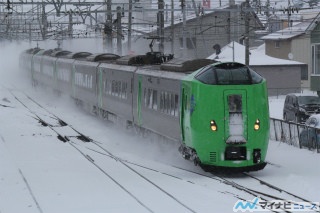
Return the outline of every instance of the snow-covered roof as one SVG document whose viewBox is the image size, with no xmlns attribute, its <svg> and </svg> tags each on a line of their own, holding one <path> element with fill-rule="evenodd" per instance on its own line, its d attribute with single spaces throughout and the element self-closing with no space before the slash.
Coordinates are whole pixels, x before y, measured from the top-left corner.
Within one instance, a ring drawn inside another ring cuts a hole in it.
<svg viewBox="0 0 320 213">
<path fill-rule="evenodd" d="M 303 65 L 304 63 L 299 62 L 295 61 L 276 58 L 269 56 L 268 57 L 265 53 L 265 46 L 264 44 L 259 47 L 255 49 L 251 49 L 250 51 L 250 55 L 249 64 L 252 65 L 296 65 L 300 64 Z M 232 42 L 222 48 L 221 52 L 216 59 L 217 55 L 215 53 L 206 58 L 211 59 L 215 59 L 221 61 L 233 61 L 233 57 L 235 62 L 243 63 L 244 65 L 245 61 L 245 46 L 242 45 L 236 42 Z"/>
<path fill-rule="evenodd" d="M 291 39 L 298 36 L 309 33 L 314 30 L 314 29 L 317 25 L 317 24 L 320 20 L 320 16 L 319 9 L 315 10 L 317 11 L 312 10 L 314 11 L 308 13 L 304 12 L 303 11 L 301 15 L 305 21 L 301 22 L 297 22 L 294 26 L 286 28 L 262 37 L 261 39 L 266 40 L 282 40 Z"/>
<path fill-rule="evenodd" d="M 289 27 L 267 35 L 262 37 L 261 39 L 266 40 L 284 40 L 293 38 L 301 35 L 306 33 L 306 31 L 310 25 L 312 23 L 308 21 L 305 22 L 301 22 L 291 27 Z"/>
</svg>

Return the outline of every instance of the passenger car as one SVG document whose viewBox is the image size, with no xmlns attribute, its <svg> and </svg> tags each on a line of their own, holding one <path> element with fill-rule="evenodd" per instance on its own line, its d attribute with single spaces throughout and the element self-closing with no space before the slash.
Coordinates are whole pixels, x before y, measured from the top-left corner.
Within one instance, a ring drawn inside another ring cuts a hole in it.
<svg viewBox="0 0 320 213">
<path fill-rule="evenodd" d="M 283 119 L 286 121 L 293 121 L 297 123 L 305 123 L 305 122 L 312 114 L 316 114 L 320 113 L 320 98 L 319 96 L 296 94 L 288 94 L 286 97 L 283 110 Z"/>
<path fill-rule="evenodd" d="M 52 88 L 59 94 L 66 94 L 75 100 L 77 104 L 109 121 L 119 123 L 131 128 L 142 134 L 154 133 L 181 143 L 179 150 L 184 158 L 192 161 L 206 170 L 245 171 L 254 171 L 263 169 L 266 165 L 265 159 L 269 140 L 269 117 L 267 87 L 266 80 L 246 65 L 234 62 L 218 62 L 205 59 L 186 60 L 181 59 L 173 60 L 161 64 L 157 62 L 165 60 L 161 55 L 156 59 L 158 53 L 148 53 L 144 55 L 130 55 L 121 57 L 110 53 L 94 54 L 84 52 L 74 53 L 58 49 L 50 50 L 42 50 L 37 48 L 27 50 L 20 55 L 20 66 L 30 74 L 33 85 L 41 85 Z"/>
<path fill-rule="evenodd" d="M 316 114 L 309 117 L 306 122 L 304 128 L 300 134 L 300 146 L 312 148 L 320 148 L 320 114 Z"/>
</svg>

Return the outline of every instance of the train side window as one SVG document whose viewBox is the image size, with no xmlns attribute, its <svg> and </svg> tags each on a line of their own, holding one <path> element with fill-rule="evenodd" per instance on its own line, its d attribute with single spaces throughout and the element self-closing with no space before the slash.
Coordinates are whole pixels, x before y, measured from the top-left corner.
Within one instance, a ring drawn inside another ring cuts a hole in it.
<svg viewBox="0 0 320 213">
<path fill-rule="evenodd" d="M 116 82 L 116 87 L 115 96 L 119 97 L 119 95 L 121 91 L 121 82 L 117 81 Z"/>
<path fill-rule="evenodd" d="M 144 106 L 147 108 L 156 110 L 158 109 L 158 105 L 157 90 L 149 88 L 145 88 L 144 91 Z M 161 98 L 160 96 L 160 108 L 161 106 Z"/>
<path fill-rule="evenodd" d="M 147 90 L 148 89 L 144 88 L 144 105 L 146 108 L 147 104 Z"/>
<path fill-rule="evenodd" d="M 168 111 L 167 113 L 168 107 L 167 108 L 168 103 L 167 105 L 168 101 L 168 96 L 167 92 L 164 92 L 164 113 L 166 113 L 167 115 Z"/>
<path fill-rule="evenodd" d="M 164 93 L 162 90 L 160 93 L 160 111 L 163 112 L 164 112 Z"/>
<path fill-rule="evenodd" d="M 122 98 L 122 86 L 123 82 L 122 81 L 118 81 L 118 95 L 116 95 L 120 98 Z"/>
<path fill-rule="evenodd" d="M 108 80 L 106 79 L 104 83 L 104 90 L 105 94 L 108 94 Z"/>
<path fill-rule="evenodd" d="M 166 101 L 167 99 L 166 104 L 166 113 L 169 114 L 170 114 L 170 107 L 171 101 L 171 97 L 169 93 L 166 93 Z"/>
<path fill-rule="evenodd" d="M 157 101 L 157 90 L 153 90 L 153 96 L 152 94 L 153 99 L 152 104 L 152 109 L 158 110 L 156 109 L 158 108 Z"/>
<path fill-rule="evenodd" d="M 111 95 L 114 95 L 115 87 L 115 81 L 113 80 L 112 82 Z"/>
<path fill-rule="evenodd" d="M 179 105 L 178 101 L 179 101 L 178 95 L 176 94 L 165 91 L 161 91 L 160 94 L 160 112 L 164 113 L 168 115 L 174 116 L 178 116 L 179 112 L 179 108 L 178 110 Z"/>
<path fill-rule="evenodd" d="M 110 80 L 108 84 L 107 83 L 108 89 L 108 94 L 111 95 L 112 91 L 112 83 Z"/>
<path fill-rule="evenodd" d="M 117 81 L 113 80 L 112 82 L 110 81 L 108 82 L 107 78 L 104 84 L 105 84 L 105 93 L 122 99 L 127 99 L 127 82 L 121 81 Z M 145 94 L 144 97 L 146 98 Z"/>
<path fill-rule="evenodd" d="M 129 83 L 125 82 L 125 99 L 129 98 L 128 97 L 128 84 Z"/>
<path fill-rule="evenodd" d="M 176 93 L 175 96 L 175 105 L 174 116 L 178 116 L 179 114 L 179 97 Z"/>
<path fill-rule="evenodd" d="M 127 97 L 127 82 L 121 82 L 121 97 L 122 99 L 126 99 Z"/>
<path fill-rule="evenodd" d="M 147 99 L 148 103 L 148 108 L 152 108 L 153 98 L 153 94 L 152 89 L 148 89 L 148 101 Z"/>
<path fill-rule="evenodd" d="M 171 116 L 178 116 L 179 114 L 179 97 L 177 94 L 168 92 L 166 91 L 161 91 L 160 94 L 160 112 L 164 113 Z"/>
<path fill-rule="evenodd" d="M 119 82 L 117 81 L 115 81 L 115 87 L 114 96 L 118 96 L 119 92 Z"/>
<path fill-rule="evenodd" d="M 174 115 L 175 111 L 174 113 L 175 109 L 175 101 L 174 94 L 171 94 L 171 102 L 170 111 L 171 109 L 170 113 L 173 117 Z"/>
<path fill-rule="evenodd" d="M 149 91 L 146 87 L 145 90 L 145 107 L 147 107 L 148 109 L 149 103 Z"/>
</svg>

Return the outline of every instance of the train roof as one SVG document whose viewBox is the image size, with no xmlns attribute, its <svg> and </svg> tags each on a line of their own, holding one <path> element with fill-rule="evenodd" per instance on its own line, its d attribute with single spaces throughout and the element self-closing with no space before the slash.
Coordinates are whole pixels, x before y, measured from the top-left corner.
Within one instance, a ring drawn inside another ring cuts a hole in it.
<svg viewBox="0 0 320 213">
<path fill-rule="evenodd" d="M 94 54 L 90 55 L 84 59 L 87 61 L 96 62 L 109 62 L 115 60 L 116 60 L 121 57 L 120 56 L 115 54 L 109 53 L 101 53 L 97 54 Z"/>
<path fill-rule="evenodd" d="M 127 56 L 123 56 L 116 60 L 118 61 L 116 63 L 120 65 L 137 65 L 140 59 L 139 58 L 144 56 L 140 55 L 125 55 Z"/>
<path fill-rule="evenodd" d="M 41 50 L 43 50 L 37 47 L 35 48 L 31 48 L 26 50 L 25 52 L 29 54 L 35 54 L 39 52 Z"/>
<path fill-rule="evenodd" d="M 237 62 L 225 62 L 217 61 L 217 62 L 213 64 L 216 67 L 226 69 L 231 69 L 238 68 L 246 66 L 247 65 Z"/>
<path fill-rule="evenodd" d="M 150 76 L 164 78 L 170 79 L 174 79 L 179 80 L 186 76 L 188 74 L 181 72 L 175 72 L 163 70 L 162 69 L 160 73 L 159 70 L 161 69 L 156 69 L 161 67 L 158 65 L 153 65 L 151 66 L 147 66 L 139 67 L 139 69 L 137 69 L 136 73 Z"/>
<path fill-rule="evenodd" d="M 116 63 L 122 65 L 138 65 L 136 66 L 143 65 L 158 65 L 170 60 L 173 58 L 173 54 L 166 55 L 161 52 L 148 52 L 144 55 L 127 55 L 117 59 Z"/>
<path fill-rule="evenodd" d="M 45 50 L 38 48 L 33 48 L 26 51 L 28 53 L 49 56 L 70 59 L 74 59 L 82 61 L 103 63 L 123 65 L 130 66 L 136 66 L 143 67 L 144 70 L 149 70 L 173 72 L 190 73 L 210 64 L 217 62 L 217 61 L 210 59 L 191 59 L 173 58 L 173 54 L 166 55 L 161 52 L 149 52 L 144 55 L 132 55 L 120 56 L 115 54 L 109 53 L 103 53 L 93 54 L 89 52 L 73 52 L 62 50 L 58 48 Z"/>
<path fill-rule="evenodd" d="M 120 70 L 126 72 L 135 72 L 133 71 L 137 70 L 137 66 L 123 66 L 113 63 L 100 63 L 99 66 L 99 68 L 103 68 L 111 70 Z"/>
<path fill-rule="evenodd" d="M 62 57 L 67 55 L 71 53 L 70 51 L 60 50 L 58 51 L 53 51 L 51 55 L 51 56 L 56 57 Z"/>
<path fill-rule="evenodd" d="M 77 52 L 73 53 L 75 52 L 71 52 L 68 54 L 63 56 L 63 58 L 72 59 L 77 59 L 86 58 L 91 55 L 92 55 L 92 53 L 86 52 Z"/>
<path fill-rule="evenodd" d="M 173 59 L 169 61 L 162 64 L 161 63 L 160 69 L 163 70 L 175 72 L 182 72 L 186 73 L 195 71 L 202 67 L 206 66 L 213 63 L 217 62 L 217 61 L 209 59 L 184 59 L 176 58 L 178 59 Z"/>
</svg>

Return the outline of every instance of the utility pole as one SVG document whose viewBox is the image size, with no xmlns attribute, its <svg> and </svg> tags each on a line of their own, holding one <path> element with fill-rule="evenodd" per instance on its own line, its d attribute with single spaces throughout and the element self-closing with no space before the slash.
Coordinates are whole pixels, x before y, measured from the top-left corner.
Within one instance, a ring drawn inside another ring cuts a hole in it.
<svg viewBox="0 0 320 213">
<path fill-rule="evenodd" d="M 73 22 L 72 24 L 73 20 L 73 14 L 71 13 L 73 13 L 71 9 L 70 9 L 68 13 L 69 17 L 69 18 L 68 33 L 70 38 L 74 37 L 73 36 L 72 33 L 73 35 Z"/>
<path fill-rule="evenodd" d="M 132 28 L 132 0 L 129 0 L 129 6 L 128 21 L 128 44 L 127 48 L 129 53 L 131 52 L 131 38 L 132 32 L 131 34 Z"/>
<path fill-rule="evenodd" d="M 42 2 L 42 17 L 43 31 L 42 30 L 43 35 L 42 36 L 43 40 L 45 40 L 47 35 L 48 24 L 47 21 L 47 17 L 45 9 L 45 3 Z"/>
<path fill-rule="evenodd" d="M 117 51 L 118 55 L 122 56 L 122 28 L 121 23 L 122 13 L 122 9 L 119 5 L 117 8 Z"/>
<path fill-rule="evenodd" d="M 29 22 L 29 42 L 31 45 L 32 38 L 31 35 L 32 37 L 31 28 L 31 22 Z"/>
<path fill-rule="evenodd" d="M 112 28 L 113 30 L 112 21 L 112 10 L 111 8 L 112 0 L 107 0 L 107 19 L 105 25 L 105 29 L 106 41 L 107 51 L 111 53 L 113 53 L 113 44 L 112 39 L 113 41 Z"/>
<path fill-rule="evenodd" d="M 181 0 L 181 5 L 183 16 L 182 34 L 182 46 L 181 50 L 182 52 L 182 56 L 185 57 L 186 55 L 186 35 L 185 31 L 186 25 L 186 17 L 185 4 L 185 0 Z"/>
<path fill-rule="evenodd" d="M 174 42 L 175 38 L 174 34 L 175 36 L 174 29 L 174 0 L 171 0 L 171 10 L 172 8 L 171 13 L 171 54 L 174 54 Z"/>
<path fill-rule="evenodd" d="M 250 34 L 249 27 L 250 22 L 249 9 L 249 0 L 246 0 L 245 5 L 245 33 L 244 37 L 245 47 L 245 63 L 248 67 L 249 65 L 249 59 L 250 55 L 249 50 L 249 32 Z"/>
<path fill-rule="evenodd" d="M 196 5 L 195 0 L 192 0 L 192 4 L 195 12 L 196 17 L 198 18 L 199 16 L 199 11 L 198 13 Z"/>
<path fill-rule="evenodd" d="M 267 0 L 266 5 L 267 10 L 266 11 L 267 26 L 269 32 L 273 32 L 271 31 L 270 18 L 270 10 L 269 12 L 270 8 L 270 0 Z M 259 1 L 259 7 L 261 3 Z"/>
<path fill-rule="evenodd" d="M 287 14 L 288 16 L 287 20 L 288 24 L 287 23 L 288 27 L 287 25 L 288 29 L 290 27 L 292 27 L 292 25 L 290 19 L 291 13 L 291 9 L 290 0 L 288 0 Z"/>
<path fill-rule="evenodd" d="M 159 43 L 159 50 L 160 52 L 164 52 L 164 1 L 162 0 L 158 0 L 158 29 L 157 29 L 160 42 Z"/>
</svg>

